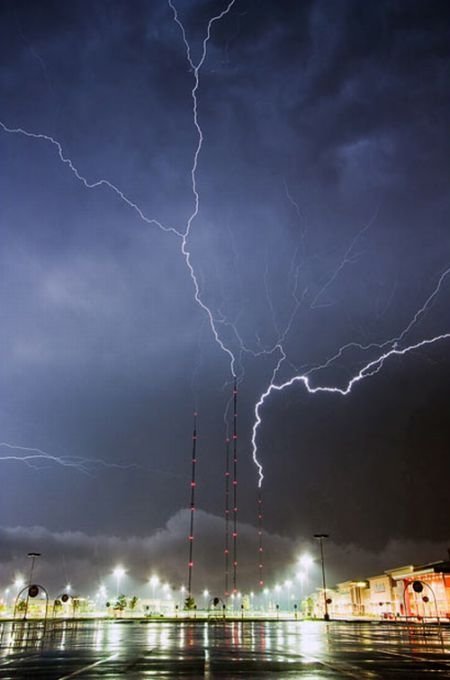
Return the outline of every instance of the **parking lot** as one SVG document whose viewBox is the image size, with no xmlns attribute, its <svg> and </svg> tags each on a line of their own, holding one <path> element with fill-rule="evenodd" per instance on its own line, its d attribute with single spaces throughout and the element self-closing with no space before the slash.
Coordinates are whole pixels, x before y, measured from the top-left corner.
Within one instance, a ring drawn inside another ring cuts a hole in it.
<svg viewBox="0 0 450 680">
<path fill-rule="evenodd" d="M 37 622 L 1 624 L 0 678 L 60 680 L 76 677 L 89 678 L 173 678 L 246 678 L 403 678 L 409 680 L 426 676 L 450 677 L 450 627 L 444 626 L 374 622 L 264 621 L 116 621 L 94 620 L 90 621 L 61 621 L 47 624 L 46 628 Z"/>
</svg>

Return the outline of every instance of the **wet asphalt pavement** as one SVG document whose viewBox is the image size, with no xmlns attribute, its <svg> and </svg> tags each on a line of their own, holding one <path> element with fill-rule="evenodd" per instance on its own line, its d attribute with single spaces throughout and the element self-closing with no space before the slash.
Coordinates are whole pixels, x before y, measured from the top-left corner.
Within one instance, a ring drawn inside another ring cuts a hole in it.
<svg viewBox="0 0 450 680">
<path fill-rule="evenodd" d="M 450 678 L 450 626 L 421 626 L 416 624 L 323 622 L 280 621 L 208 622 L 125 621 L 108 621 L 59 622 L 48 625 L 45 633 L 41 624 L 0 624 L 0 678 L 39 680 L 137 678 L 225 678 L 229 680 L 244 678 L 300 678 L 304 679 L 352 678 L 356 679 L 397 678 L 411 680 L 429 675 L 440 678 Z"/>
</svg>

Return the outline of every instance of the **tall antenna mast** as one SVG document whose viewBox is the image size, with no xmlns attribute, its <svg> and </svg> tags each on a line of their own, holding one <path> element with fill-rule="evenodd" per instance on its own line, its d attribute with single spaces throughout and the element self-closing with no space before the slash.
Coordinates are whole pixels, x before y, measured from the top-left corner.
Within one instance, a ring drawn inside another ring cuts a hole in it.
<svg viewBox="0 0 450 680">
<path fill-rule="evenodd" d="M 230 441 L 228 437 L 226 438 L 225 461 L 225 544 L 224 548 L 225 566 L 225 596 L 228 597 L 229 593 L 229 554 L 230 550 L 229 539 L 230 503 Z"/>
<path fill-rule="evenodd" d="M 258 557 L 259 579 L 259 586 L 262 588 L 264 584 L 264 577 L 263 570 L 264 566 L 263 557 L 263 533 L 262 529 L 263 525 L 263 516 L 262 495 L 262 491 L 260 487 L 258 489 L 257 505 L 258 511 Z"/>
<path fill-rule="evenodd" d="M 191 487 L 190 502 L 190 529 L 188 538 L 189 544 L 188 580 L 188 597 L 191 598 L 192 594 L 192 584 L 193 568 L 194 564 L 193 559 L 194 524 L 195 502 L 196 476 L 196 462 L 197 426 L 197 413 L 194 411 L 194 422 L 192 440 L 193 442 L 192 447 L 191 470 L 191 482 L 190 489 Z"/>
<path fill-rule="evenodd" d="M 234 377 L 233 392 L 233 433 L 232 437 L 233 443 L 233 531 L 232 535 L 233 539 L 233 592 L 237 593 L 237 514 L 238 510 L 237 505 L 237 379 Z"/>
</svg>

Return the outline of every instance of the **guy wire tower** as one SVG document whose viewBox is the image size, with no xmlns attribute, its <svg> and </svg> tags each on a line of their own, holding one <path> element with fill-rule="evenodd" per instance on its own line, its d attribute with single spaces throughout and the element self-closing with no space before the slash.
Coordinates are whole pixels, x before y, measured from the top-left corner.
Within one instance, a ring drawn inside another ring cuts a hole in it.
<svg viewBox="0 0 450 680">
<path fill-rule="evenodd" d="M 232 535 L 233 541 L 233 593 L 237 593 L 237 514 L 238 510 L 237 505 L 237 380 L 235 377 L 233 387 L 233 434 L 232 438 L 233 444 L 233 531 Z"/>
<path fill-rule="evenodd" d="M 228 597 L 229 593 L 229 549 L 230 545 L 229 544 L 230 496 L 230 441 L 228 435 L 226 439 L 225 458 L 225 544 L 224 548 L 225 568 L 225 597 Z"/>
<path fill-rule="evenodd" d="M 258 507 L 258 556 L 259 578 L 259 586 L 262 588 L 264 584 L 263 571 L 263 535 L 262 529 L 263 525 L 262 498 L 262 493 L 261 488 L 258 488 L 257 509 Z"/>
<path fill-rule="evenodd" d="M 192 584 L 193 568 L 194 564 L 193 559 L 194 524 L 195 504 L 196 472 L 196 455 L 197 433 L 197 413 L 194 411 L 194 423 L 192 440 L 193 442 L 192 448 L 191 469 L 191 482 L 190 489 L 191 487 L 190 502 L 190 528 L 188 540 L 189 540 L 189 551 L 188 574 L 188 597 L 191 598 L 192 594 Z"/>
</svg>

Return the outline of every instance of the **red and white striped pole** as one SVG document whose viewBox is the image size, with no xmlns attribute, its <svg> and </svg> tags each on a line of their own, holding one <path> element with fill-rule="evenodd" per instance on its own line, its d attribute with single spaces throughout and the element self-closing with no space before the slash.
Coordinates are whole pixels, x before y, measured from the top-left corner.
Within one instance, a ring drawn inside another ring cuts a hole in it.
<svg viewBox="0 0 450 680">
<path fill-rule="evenodd" d="M 196 457 L 197 439 L 197 414 L 195 411 L 194 416 L 194 423 L 192 439 L 191 475 L 191 482 L 190 486 L 191 490 L 190 497 L 190 527 L 188 539 L 189 543 L 188 579 L 188 593 L 189 599 L 192 595 L 192 582 L 194 562 L 193 561 L 194 524 L 195 506 L 196 473 L 196 465 L 197 461 Z"/>
<path fill-rule="evenodd" d="M 233 531 L 232 535 L 233 541 L 233 593 L 237 593 L 237 568 L 238 564 L 237 557 L 237 538 L 238 534 L 237 529 L 237 517 L 238 513 L 237 500 L 237 465 L 238 461 L 237 454 L 237 381 L 235 377 L 233 388 L 233 433 L 232 437 L 233 445 L 233 479 L 232 483 L 233 487 Z"/>
<path fill-rule="evenodd" d="M 225 459 L 225 538 L 224 554 L 225 562 L 225 590 L 224 588 L 225 597 L 228 597 L 229 593 L 229 581 L 230 571 L 229 566 L 230 558 L 230 537 L 229 533 L 230 515 L 230 441 L 228 436 L 226 440 Z"/>
</svg>

